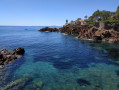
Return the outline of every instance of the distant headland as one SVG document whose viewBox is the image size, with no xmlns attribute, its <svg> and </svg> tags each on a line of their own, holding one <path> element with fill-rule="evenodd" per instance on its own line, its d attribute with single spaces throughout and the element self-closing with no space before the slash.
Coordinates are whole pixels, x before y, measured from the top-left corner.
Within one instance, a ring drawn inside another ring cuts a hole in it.
<svg viewBox="0 0 119 90">
<path fill-rule="evenodd" d="M 85 40 L 92 40 L 101 41 L 105 41 L 113 43 L 119 43 L 119 6 L 116 11 L 117 12 L 112 12 L 103 10 L 103 11 L 98 10 L 93 13 L 92 16 L 88 17 L 89 16 L 85 16 L 85 20 L 84 20 L 80 18 L 78 18 L 78 19 L 74 21 L 68 22 L 68 20 L 66 20 L 66 22 L 64 26 L 59 29 L 53 28 L 49 28 L 47 27 L 40 30 L 38 31 L 44 31 L 55 32 L 59 32 L 71 35 L 76 35 L 77 37 L 77 38 Z"/>
</svg>

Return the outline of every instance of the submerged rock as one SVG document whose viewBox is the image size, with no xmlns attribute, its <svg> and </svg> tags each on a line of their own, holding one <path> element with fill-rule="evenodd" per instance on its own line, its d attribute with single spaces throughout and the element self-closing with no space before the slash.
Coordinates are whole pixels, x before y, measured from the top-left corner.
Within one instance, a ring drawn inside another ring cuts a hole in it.
<svg viewBox="0 0 119 90">
<path fill-rule="evenodd" d="M 119 70 L 117 70 L 116 73 L 119 77 Z"/>
<path fill-rule="evenodd" d="M 20 48 L 22 47 L 15 49 L 12 51 L 11 51 L 7 49 L 0 50 L 0 67 L 2 67 L 7 64 L 12 62 L 13 61 L 14 61 L 19 58 L 22 57 L 22 56 L 25 52 L 24 48 Z"/>
<path fill-rule="evenodd" d="M 32 83 L 27 86 L 26 87 L 27 90 L 42 90 L 43 86 L 43 82 L 41 81 L 33 81 Z"/>
<path fill-rule="evenodd" d="M 17 80 L 11 82 L 7 85 L 0 90 L 19 90 L 24 87 L 26 83 L 27 83 L 32 79 L 28 76 L 25 76 L 25 77 L 17 79 Z"/>
<path fill-rule="evenodd" d="M 118 60 L 119 58 L 119 49 L 117 48 L 107 48 L 109 49 L 105 49 L 107 50 L 107 54 L 111 57 L 115 59 L 113 60 Z"/>
<path fill-rule="evenodd" d="M 52 28 L 46 27 L 47 28 L 43 28 L 37 31 L 43 31 L 54 32 L 58 32 L 60 31 L 56 28 Z"/>
<path fill-rule="evenodd" d="M 53 64 L 55 68 L 60 69 L 68 69 L 73 68 L 71 67 L 75 64 L 72 62 L 56 62 Z"/>
<path fill-rule="evenodd" d="M 119 88 L 119 84 L 118 83 L 117 88 Z"/>
<path fill-rule="evenodd" d="M 80 78 L 81 79 L 77 79 L 77 83 L 81 86 L 91 85 L 92 84 L 88 81 L 84 79 Z"/>
</svg>

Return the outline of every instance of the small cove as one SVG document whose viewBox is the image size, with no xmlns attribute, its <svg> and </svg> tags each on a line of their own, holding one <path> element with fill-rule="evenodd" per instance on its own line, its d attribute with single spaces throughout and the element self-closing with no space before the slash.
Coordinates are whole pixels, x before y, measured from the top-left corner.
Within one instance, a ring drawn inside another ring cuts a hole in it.
<svg viewBox="0 0 119 90">
<path fill-rule="evenodd" d="M 31 27 L 15 27 L 9 26 L 11 27 L 0 27 L 0 34 L 1 32 L 0 39 L 0 49 L 9 48 L 9 49 L 13 49 L 19 47 L 24 47 L 26 51 L 24 56 L 11 64 L 7 65 L 4 69 L 0 71 L 0 88 L 4 88 L 10 85 L 12 81 L 13 82 L 17 82 L 19 81 L 18 85 L 15 84 L 16 86 L 10 88 L 15 88 L 18 90 L 22 89 L 23 90 L 77 90 L 118 90 L 119 88 L 119 77 L 118 73 L 119 69 L 119 45 L 114 44 L 110 44 L 105 42 L 83 41 L 75 38 L 75 36 L 69 35 L 64 35 L 60 33 L 54 32 L 40 32 L 36 31 L 44 27 L 37 26 Z M 19 86 L 24 82 L 20 82 L 21 79 L 25 80 L 23 86 Z M 25 28 L 29 28 L 26 31 Z M 28 78 L 28 80 L 25 79 Z"/>
</svg>

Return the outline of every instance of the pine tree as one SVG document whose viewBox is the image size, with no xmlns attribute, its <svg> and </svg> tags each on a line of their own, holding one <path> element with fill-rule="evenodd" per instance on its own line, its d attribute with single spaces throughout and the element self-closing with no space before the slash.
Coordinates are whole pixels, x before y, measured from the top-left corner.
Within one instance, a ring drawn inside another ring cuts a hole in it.
<svg viewBox="0 0 119 90">
<path fill-rule="evenodd" d="M 114 19 L 119 20 L 119 5 L 117 9 L 117 10 L 114 16 Z"/>
</svg>

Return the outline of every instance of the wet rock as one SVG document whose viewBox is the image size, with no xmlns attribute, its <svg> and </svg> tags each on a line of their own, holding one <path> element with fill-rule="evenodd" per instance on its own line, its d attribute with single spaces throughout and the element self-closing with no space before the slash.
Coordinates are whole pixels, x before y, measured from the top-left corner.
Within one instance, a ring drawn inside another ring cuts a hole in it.
<svg viewBox="0 0 119 90">
<path fill-rule="evenodd" d="M 82 79 L 77 79 L 77 83 L 81 86 L 91 85 L 91 83 L 90 82 L 86 80 L 81 78 Z"/>
<path fill-rule="evenodd" d="M 24 53 L 25 52 L 24 48 L 16 48 L 18 49 L 14 49 L 13 51 L 6 49 L 0 50 L 0 66 L 4 67 L 2 66 L 10 63 L 12 63 L 10 62 L 17 60 L 15 59 L 21 58 L 21 57 Z"/>
<path fill-rule="evenodd" d="M 2 53 L 1 55 L 0 53 L 0 59 L 4 58 L 3 57 Z"/>
<path fill-rule="evenodd" d="M 56 28 L 51 28 L 47 27 L 39 30 L 37 31 L 45 31 L 54 32 L 58 32 L 60 31 Z"/>
<path fill-rule="evenodd" d="M 102 36 L 94 36 L 93 39 L 94 40 L 98 41 L 103 39 L 100 37 Z"/>
<path fill-rule="evenodd" d="M 24 48 L 18 47 L 20 48 L 14 49 L 14 52 L 19 55 L 23 55 L 25 52 Z"/>
</svg>

